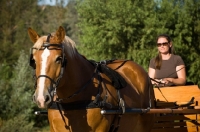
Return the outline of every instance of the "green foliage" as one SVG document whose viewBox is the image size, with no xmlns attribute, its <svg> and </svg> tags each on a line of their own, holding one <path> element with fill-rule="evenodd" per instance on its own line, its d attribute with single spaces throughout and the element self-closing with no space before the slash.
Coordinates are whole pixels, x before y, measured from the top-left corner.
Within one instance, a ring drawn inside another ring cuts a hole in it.
<svg viewBox="0 0 200 132">
<path fill-rule="evenodd" d="M 33 120 L 33 106 L 34 106 L 31 100 L 32 89 L 32 84 L 30 83 L 31 75 L 30 70 L 28 66 L 28 61 L 23 61 L 28 59 L 24 52 L 21 52 L 20 56 L 18 60 L 15 65 L 11 68 L 10 69 L 12 72 L 13 76 L 7 81 L 6 80 L 7 85 L 5 85 L 5 80 L 3 79 L 1 80 L 0 87 L 0 91 L 2 91 L 0 96 L 3 97 L 1 101 L 0 117 L 1 123 L 0 127 L 0 131 L 10 132 L 23 131 L 31 131 L 33 128 L 34 123 Z"/>
<path fill-rule="evenodd" d="M 19 54 L 19 50 L 24 48 L 28 45 L 23 45 L 27 43 L 26 38 L 28 36 L 26 31 L 25 33 L 25 31 L 28 25 L 34 21 L 29 17 L 32 16 L 31 13 L 35 14 L 35 9 L 33 8 L 37 6 L 37 1 L 33 0 L 8 0 L 10 1 L 5 0 L 1 0 L 0 5 L 1 12 L 0 13 L 0 20 L 1 18 L 0 26 L 1 30 L 0 35 L 0 41 L 1 45 L 0 52 L 0 61 L 2 62 L 6 62 L 7 64 L 12 65 L 15 59 L 16 61 L 17 59 Z"/>
<path fill-rule="evenodd" d="M 76 3 L 74 0 L 71 1 L 69 0 L 69 2 L 66 7 L 65 14 L 64 18 L 65 18 L 63 26 L 65 28 L 67 36 L 70 36 L 71 39 L 74 40 L 77 45 L 79 44 L 78 35 L 78 28 L 77 23 L 78 21 L 77 10 L 75 9 Z"/>
<path fill-rule="evenodd" d="M 81 44 L 78 48 L 80 52 L 90 59 L 99 60 L 117 58 L 131 59 L 141 65 L 147 70 L 149 62 L 149 60 L 157 54 L 157 49 L 155 45 L 157 34 L 165 33 L 169 34 L 173 39 L 173 43 L 177 54 L 181 55 L 186 65 L 188 80 L 200 85 L 199 76 L 200 78 L 200 71 L 197 69 L 200 65 L 200 46 L 199 42 L 200 30 L 200 21 L 199 17 L 200 11 L 200 1 L 194 0 L 151 0 L 153 1 L 145 0 L 128 0 L 124 1 L 120 0 L 111 0 L 107 1 L 103 0 L 78 0 L 77 8 L 79 17 L 80 39 Z"/>
<path fill-rule="evenodd" d="M 132 59 L 136 56 L 131 56 L 132 51 L 128 49 L 132 48 L 138 50 L 145 46 L 141 43 L 142 35 L 144 33 L 143 29 L 145 25 L 142 20 L 148 16 L 152 13 L 147 13 L 143 11 L 145 9 L 139 8 L 146 1 L 137 1 L 133 2 L 130 0 L 126 1 L 116 0 L 107 1 L 99 0 L 94 1 L 86 0 L 83 2 L 81 2 L 78 8 L 79 15 L 81 19 L 79 25 L 81 29 L 81 38 L 80 40 L 82 44 L 80 48 L 83 53 L 87 56 L 99 60 L 103 58 L 123 58 Z M 154 5 L 150 2 L 148 6 L 143 8 L 150 8 Z"/>
<path fill-rule="evenodd" d="M 23 49 L 26 53 L 30 53 L 28 49 L 32 46 L 32 44 L 28 36 L 27 29 L 29 27 L 31 27 L 38 31 L 39 34 L 41 35 L 50 33 L 56 30 L 60 25 L 64 25 L 67 24 L 66 19 L 67 8 L 64 8 L 64 7 L 60 5 L 56 6 L 38 6 L 36 0 L 1 0 L 0 3 L 0 10 L 1 8 L 0 17 L 1 21 L 0 22 L 0 26 L 1 30 L 0 35 L 0 41 L 1 45 L 0 52 L 0 62 L 5 62 L 9 65 L 13 65 L 13 63 L 19 56 L 19 51 Z"/>
<path fill-rule="evenodd" d="M 177 19 L 176 27 L 174 31 L 174 40 L 176 48 L 176 52 L 182 56 L 186 64 L 187 73 L 188 79 L 188 81 L 191 81 L 199 85 L 200 85 L 199 76 L 200 78 L 200 71 L 198 70 L 198 66 L 200 66 L 200 42 L 198 37 L 200 34 L 200 29 L 198 28 L 200 19 L 199 15 L 200 11 L 200 1 L 192 0 L 187 0 L 183 3 L 179 2 L 179 7 Z"/>
<path fill-rule="evenodd" d="M 33 129 L 33 122 L 30 122 L 25 114 L 21 113 L 22 114 L 18 114 L 7 120 L 6 119 L 6 123 L 5 121 L 1 121 L 1 118 L 0 121 L 2 124 L 2 126 L 0 126 L 0 131 L 3 132 L 34 132 Z"/>
<path fill-rule="evenodd" d="M 26 55 L 24 51 L 21 51 L 18 60 L 13 66 L 9 68 L 13 76 L 10 76 L 10 78 L 1 78 L 0 83 L 0 98 L 1 96 L 0 104 L 1 102 L 0 109 L 0 131 L 3 132 L 17 132 L 15 131 L 23 132 L 30 131 L 28 132 L 34 131 L 37 129 L 35 128 L 43 127 L 47 125 L 47 119 L 39 117 L 39 118 L 34 116 L 34 110 L 36 110 L 36 106 L 32 101 L 33 88 L 32 71 L 28 65 L 28 56 Z M 2 72 L 1 70 L 5 70 L 3 69 L 0 70 L 0 72 Z"/>
</svg>

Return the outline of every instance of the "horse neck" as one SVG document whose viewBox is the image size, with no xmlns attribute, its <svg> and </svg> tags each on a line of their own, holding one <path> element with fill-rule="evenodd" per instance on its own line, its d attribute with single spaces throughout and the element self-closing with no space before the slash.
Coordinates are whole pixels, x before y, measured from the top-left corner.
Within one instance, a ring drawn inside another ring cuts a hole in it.
<svg viewBox="0 0 200 132">
<path fill-rule="evenodd" d="M 78 55 L 72 59 L 68 59 L 67 65 L 65 69 L 65 73 L 67 77 L 69 77 L 70 80 L 73 81 L 85 82 L 85 80 L 89 80 L 94 72 L 94 68 L 90 63 L 89 61 L 84 58 L 80 55 Z"/>
<path fill-rule="evenodd" d="M 91 65 L 90 62 L 80 55 L 78 54 L 72 58 L 67 58 L 67 63 L 64 72 L 63 76 L 60 83 L 61 83 L 60 88 L 57 89 L 58 93 L 59 94 L 61 98 L 65 98 L 73 94 L 78 90 L 85 86 L 90 79 L 91 79 L 94 72 L 95 67 Z M 92 85 L 92 82 L 91 83 Z"/>
</svg>

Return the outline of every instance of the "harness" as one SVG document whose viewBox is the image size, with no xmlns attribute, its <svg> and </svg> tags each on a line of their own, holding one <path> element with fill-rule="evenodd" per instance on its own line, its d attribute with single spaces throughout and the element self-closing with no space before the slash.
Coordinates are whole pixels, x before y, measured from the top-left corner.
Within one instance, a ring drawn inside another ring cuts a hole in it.
<svg viewBox="0 0 200 132">
<path fill-rule="evenodd" d="M 111 63 L 115 60 L 107 60 L 99 62 L 91 61 L 87 60 L 94 66 L 94 71 L 92 76 L 91 77 L 82 87 L 73 94 L 65 98 L 61 98 L 57 97 L 55 101 L 51 102 L 49 106 L 47 107 L 50 109 L 55 109 L 59 110 L 61 116 L 65 124 L 65 128 L 70 128 L 68 127 L 63 114 L 62 115 L 62 110 L 67 110 L 88 109 L 94 108 L 109 109 L 117 109 L 122 111 L 122 113 L 118 115 L 118 119 L 114 118 L 112 124 L 110 131 L 110 132 L 118 130 L 119 124 L 121 117 L 125 112 L 125 105 L 123 99 L 121 98 L 119 90 L 124 87 L 126 86 L 126 82 L 115 70 L 119 68 L 127 62 L 125 61 L 119 66 L 114 70 L 106 66 L 108 65 L 106 64 Z M 30 50 L 30 57 L 29 64 L 34 70 L 34 74 L 33 76 L 35 80 L 35 84 L 34 86 L 36 89 L 37 85 L 37 81 L 40 77 L 44 77 L 49 79 L 51 83 L 50 87 L 48 91 L 52 99 L 56 95 L 56 91 L 60 81 L 63 76 L 64 70 L 67 63 L 67 59 L 66 59 L 64 50 L 64 46 L 61 42 L 61 44 L 50 44 L 49 41 L 51 34 L 49 34 L 47 38 L 47 42 L 43 44 L 41 48 L 37 48 L 33 47 Z M 62 51 L 61 70 L 57 79 L 55 80 L 50 77 L 46 75 L 39 75 L 37 78 L 35 72 L 36 66 L 35 61 L 33 57 L 33 50 L 45 50 L 46 48 L 49 50 L 60 50 Z M 97 77 L 98 83 L 98 90 L 95 99 L 93 100 L 78 101 L 71 103 L 63 103 L 63 101 L 70 99 L 82 92 L 85 88 L 86 89 L 95 77 Z M 110 91 L 108 89 L 103 81 L 101 74 L 102 73 L 103 73 L 107 75 L 110 79 L 117 92 L 117 98 L 119 99 L 114 98 L 115 102 L 119 105 L 113 106 L 111 103 L 107 102 L 108 94 L 108 92 L 112 95 Z M 104 97 L 101 97 L 101 91 L 103 91 L 104 89 L 105 93 Z M 114 127 L 115 120 L 117 120 L 117 127 Z"/>
<path fill-rule="evenodd" d="M 119 89 L 116 88 L 117 92 L 117 97 L 118 99 L 113 98 L 118 105 L 117 106 L 113 106 L 111 103 L 107 102 L 108 94 L 109 93 L 112 95 L 110 91 L 108 89 L 103 81 L 101 74 L 102 73 L 103 73 L 100 68 L 101 66 L 102 68 L 102 63 L 100 62 L 89 61 L 91 64 L 95 66 L 95 68 L 94 72 L 92 76 L 86 83 L 86 84 L 73 94 L 65 98 L 62 98 L 62 99 L 58 97 L 51 105 L 49 108 L 50 109 L 55 109 L 59 110 L 61 116 L 65 124 L 65 128 L 70 128 L 68 127 L 63 114 L 62 115 L 62 110 L 71 110 L 90 109 L 94 108 L 109 109 L 115 109 L 122 111 L 122 113 L 115 116 L 113 120 L 112 124 L 110 128 L 110 132 L 114 132 L 112 131 L 115 130 L 115 132 L 117 132 L 119 126 L 120 120 L 122 116 L 125 112 L 125 105 L 123 100 L 120 95 Z M 97 76 L 98 84 L 98 91 L 96 95 L 94 100 L 76 101 L 77 102 L 67 103 L 63 103 L 64 100 L 67 100 L 77 95 L 87 88 L 87 86 L 91 83 L 95 76 Z M 101 97 L 101 93 L 104 89 L 105 93 L 104 97 Z M 117 119 L 117 127 L 114 127 L 115 122 Z M 107 61 L 109 62 L 111 62 L 111 60 Z M 113 82 L 111 83 L 115 83 L 117 82 Z M 104 65 L 106 63 L 103 63 L 103 64 Z M 118 117 L 118 118 L 115 117 L 119 116 Z M 112 61 L 114 61 L 113 59 Z M 124 87 L 124 84 L 123 85 Z"/>
</svg>

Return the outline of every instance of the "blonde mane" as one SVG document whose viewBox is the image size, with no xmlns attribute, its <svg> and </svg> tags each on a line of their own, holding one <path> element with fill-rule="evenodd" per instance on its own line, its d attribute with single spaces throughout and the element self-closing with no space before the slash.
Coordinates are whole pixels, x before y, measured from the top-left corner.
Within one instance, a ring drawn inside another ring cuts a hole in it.
<svg viewBox="0 0 200 132">
<path fill-rule="evenodd" d="M 36 42 L 33 47 L 37 49 L 40 49 L 44 43 L 45 41 L 46 43 L 47 37 L 48 36 L 43 36 L 39 38 Z"/>
<path fill-rule="evenodd" d="M 67 54 L 71 57 L 73 57 L 76 53 L 76 45 L 74 41 L 70 38 L 67 36 L 66 35 L 62 43 L 64 44 L 64 48 L 65 54 Z M 46 42 L 47 38 L 47 36 L 43 36 L 39 38 L 36 42 L 33 47 L 34 47 L 33 52 L 33 53 L 37 50 L 35 49 L 40 49 L 45 42 Z M 54 33 L 51 33 L 52 36 L 54 36 Z"/>
<path fill-rule="evenodd" d="M 74 41 L 70 38 L 67 36 L 65 36 L 65 38 L 63 42 L 65 49 L 64 49 L 66 54 L 67 54 L 71 57 L 72 57 L 77 53 L 76 49 L 76 45 Z"/>
</svg>

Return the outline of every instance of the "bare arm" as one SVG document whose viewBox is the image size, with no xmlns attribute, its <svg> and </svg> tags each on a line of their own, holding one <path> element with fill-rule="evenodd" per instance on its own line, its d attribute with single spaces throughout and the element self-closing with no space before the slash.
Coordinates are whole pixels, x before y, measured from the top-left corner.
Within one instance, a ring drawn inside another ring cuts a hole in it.
<svg viewBox="0 0 200 132">
<path fill-rule="evenodd" d="M 155 79 L 155 69 L 149 67 L 148 73 L 150 78 L 157 80 L 159 83 L 159 80 Z M 158 84 L 156 82 L 151 80 L 152 84 Z"/>
<path fill-rule="evenodd" d="M 166 84 L 170 82 L 174 84 L 175 85 L 185 85 L 186 81 L 186 77 L 185 66 L 183 65 L 179 65 L 181 66 L 177 66 L 176 69 L 178 77 L 179 78 L 166 78 L 162 79 L 164 80 Z"/>
</svg>

